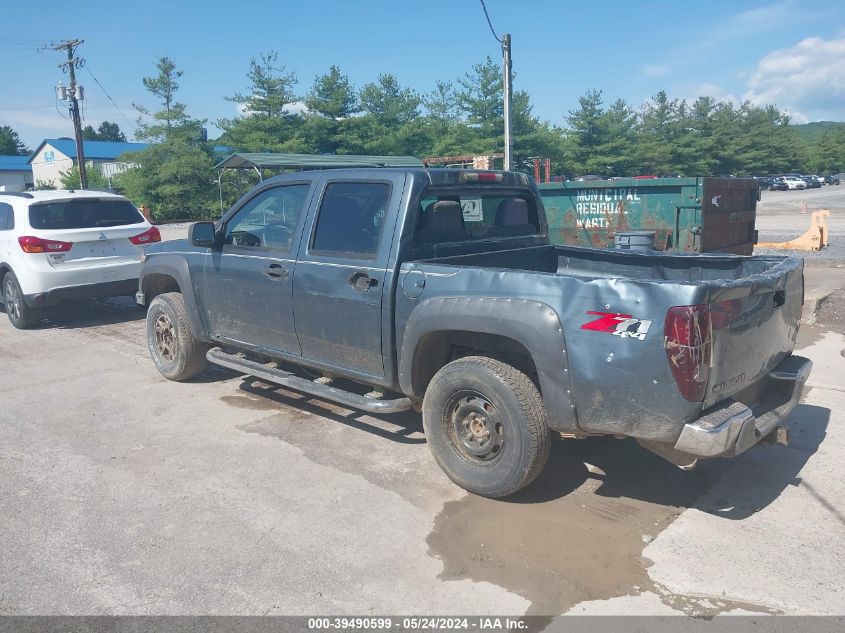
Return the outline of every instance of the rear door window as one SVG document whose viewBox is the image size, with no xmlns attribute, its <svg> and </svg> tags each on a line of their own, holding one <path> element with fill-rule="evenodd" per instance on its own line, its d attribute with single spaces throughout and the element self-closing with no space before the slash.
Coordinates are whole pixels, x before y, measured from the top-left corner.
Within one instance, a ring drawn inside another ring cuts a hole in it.
<svg viewBox="0 0 845 633">
<path fill-rule="evenodd" d="M 420 205 L 420 213 L 414 242 L 420 245 L 494 238 L 539 235 L 541 231 L 538 213 L 533 196 L 528 192 L 479 191 L 457 192 L 451 190 L 425 192 Z"/>
<path fill-rule="evenodd" d="M 342 257 L 349 255 L 359 259 L 375 259 L 387 205 L 392 187 L 387 183 L 359 182 L 333 182 L 326 187 L 320 207 L 310 251 L 322 255 Z"/>
<path fill-rule="evenodd" d="M 144 218 L 129 200 L 109 199 L 74 199 L 39 204 L 31 206 L 29 212 L 30 226 L 34 229 L 50 230 L 96 228 L 111 227 L 144 223 Z"/>
</svg>

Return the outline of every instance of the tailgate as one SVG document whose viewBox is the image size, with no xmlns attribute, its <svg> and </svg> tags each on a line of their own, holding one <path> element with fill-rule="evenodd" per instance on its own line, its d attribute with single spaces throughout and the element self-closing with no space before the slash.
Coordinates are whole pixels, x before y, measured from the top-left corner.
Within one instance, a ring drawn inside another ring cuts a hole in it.
<svg viewBox="0 0 845 633">
<path fill-rule="evenodd" d="M 145 231 L 145 225 L 135 225 L 133 226 L 107 227 L 88 229 L 68 229 L 61 231 L 42 231 L 38 234 L 45 239 L 53 239 L 70 242 L 74 244 L 69 251 L 47 255 L 49 263 L 56 269 L 80 268 L 106 265 L 110 263 L 139 262 L 139 249 L 129 239 Z"/>
<path fill-rule="evenodd" d="M 709 301 L 712 332 L 712 345 L 710 378 L 703 405 L 708 407 L 744 389 L 764 376 L 793 351 L 801 315 L 803 300 L 803 260 L 790 258 L 762 273 L 713 287 Z"/>
</svg>

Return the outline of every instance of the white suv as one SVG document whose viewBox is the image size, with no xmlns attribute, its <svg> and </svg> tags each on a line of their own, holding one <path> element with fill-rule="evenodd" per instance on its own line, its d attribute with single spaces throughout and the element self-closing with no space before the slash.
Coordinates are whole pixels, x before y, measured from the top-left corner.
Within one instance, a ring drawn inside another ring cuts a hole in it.
<svg viewBox="0 0 845 633">
<path fill-rule="evenodd" d="M 38 318 L 38 309 L 69 299 L 127 295 L 134 295 L 138 285 L 142 246 L 161 240 L 159 230 L 150 224 L 127 198 L 115 194 L 90 191 L 38 191 L 26 193 L 0 192 L 0 299 L 12 324 L 21 329 L 32 325 Z"/>
</svg>

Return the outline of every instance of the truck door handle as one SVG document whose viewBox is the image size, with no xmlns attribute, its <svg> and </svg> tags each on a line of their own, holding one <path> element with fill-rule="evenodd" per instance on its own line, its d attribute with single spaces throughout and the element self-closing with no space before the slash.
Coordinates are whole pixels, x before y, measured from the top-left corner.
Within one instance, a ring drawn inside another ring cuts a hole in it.
<svg viewBox="0 0 845 633">
<path fill-rule="evenodd" d="M 283 266 L 279 264 L 270 264 L 264 269 L 263 274 L 268 278 L 272 280 L 280 280 L 285 279 L 290 275 L 289 271 Z"/>
<path fill-rule="evenodd" d="M 360 292 L 365 292 L 378 284 L 378 280 L 368 275 L 367 273 L 359 271 L 354 273 L 349 279 L 349 284 L 356 290 Z"/>
</svg>

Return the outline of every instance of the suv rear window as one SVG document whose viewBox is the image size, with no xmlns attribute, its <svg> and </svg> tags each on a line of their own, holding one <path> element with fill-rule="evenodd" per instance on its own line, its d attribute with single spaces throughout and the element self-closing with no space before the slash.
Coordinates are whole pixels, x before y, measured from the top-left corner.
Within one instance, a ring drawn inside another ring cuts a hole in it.
<svg viewBox="0 0 845 633">
<path fill-rule="evenodd" d="M 420 206 L 420 213 L 414 242 L 419 245 L 493 238 L 537 235 L 541 233 L 538 214 L 534 199 L 530 192 L 430 190 L 424 193 Z"/>
<path fill-rule="evenodd" d="M 52 230 L 63 229 L 98 228 L 142 223 L 144 219 L 137 209 L 127 200 L 97 199 L 78 199 L 45 203 L 31 206 L 29 212 L 30 226 L 34 229 Z"/>
</svg>

